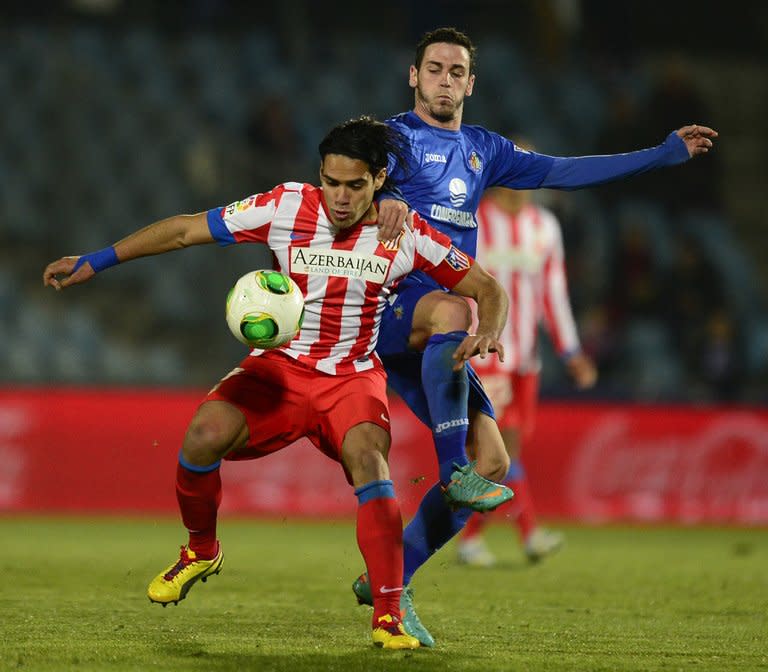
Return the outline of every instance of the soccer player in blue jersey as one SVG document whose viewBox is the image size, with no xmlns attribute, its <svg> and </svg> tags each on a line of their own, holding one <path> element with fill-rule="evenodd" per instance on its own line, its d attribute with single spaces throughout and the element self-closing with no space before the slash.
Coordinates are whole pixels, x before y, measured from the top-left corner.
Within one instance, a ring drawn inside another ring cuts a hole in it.
<svg viewBox="0 0 768 672">
<path fill-rule="evenodd" d="M 511 141 L 482 127 L 462 125 L 464 99 L 473 92 L 475 47 L 466 35 L 452 28 L 440 28 L 426 34 L 417 45 L 414 65 L 410 66 L 409 83 L 415 94 L 414 108 L 387 121 L 405 135 L 411 146 L 406 169 L 391 168 L 391 175 L 407 202 L 436 228 L 448 234 L 456 247 L 474 256 L 478 231 L 475 215 L 481 195 L 488 187 L 575 189 L 597 185 L 667 166 L 676 165 L 709 151 L 718 133 L 707 126 L 691 125 L 672 132 L 656 147 L 617 155 L 557 157 L 521 150 Z M 507 494 L 490 481 L 505 480 L 507 470 L 520 467 L 509 463 L 491 405 L 470 365 L 452 358 L 456 347 L 466 339 L 471 317 L 466 302 L 417 272 L 401 281 L 385 312 L 377 350 L 387 367 L 389 385 L 400 395 L 419 418 L 432 429 L 441 481 L 428 491 L 404 533 L 405 584 L 417 569 L 463 527 L 473 508 L 497 506 Z M 388 240 L 397 236 L 407 213 L 405 203 L 392 199 L 382 202 L 380 238 Z M 435 643 L 413 611 L 412 592 L 407 588 L 401 599 L 405 628 L 427 647 Z M 447 485 L 466 494 L 463 508 L 452 508 L 450 492 L 443 494 Z M 354 590 L 361 603 L 368 600 L 365 574 L 355 581 Z M 467 454 L 476 458 L 476 463 L 469 463 Z"/>
</svg>

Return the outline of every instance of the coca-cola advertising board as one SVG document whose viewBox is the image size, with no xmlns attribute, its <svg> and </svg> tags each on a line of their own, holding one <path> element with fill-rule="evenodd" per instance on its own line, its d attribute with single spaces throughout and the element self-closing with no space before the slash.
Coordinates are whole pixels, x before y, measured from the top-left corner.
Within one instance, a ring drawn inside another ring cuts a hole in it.
<svg viewBox="0 0 768 672">
<path fill-rule="evenodd" d="M 589 522 L 623 521 L 765 525 L 768 521 L 768 410 L 744 408 L 707 408 L 543 402 L 539 409 L 536 434 L 524 450 L 524 462 L 540 516 Z M 202 397 L 203 391 L 140 390 L 4 389 L 0 397 L 0 512 L 81 513 L 145 513 L 176 514 L 174 479 L 177 456 L 188 423 Z M 303 440 L 276 454 L 257 461 L 224 463 L 222 515 L 353 517 L 357 502 L 338 465 Z M 437 479 L 430 432 L 418 422 L 398 398 L 391 399 L 393 442 L 389 462 L 405 518 L 412 515 L 422 495 Z"/>
</svg>

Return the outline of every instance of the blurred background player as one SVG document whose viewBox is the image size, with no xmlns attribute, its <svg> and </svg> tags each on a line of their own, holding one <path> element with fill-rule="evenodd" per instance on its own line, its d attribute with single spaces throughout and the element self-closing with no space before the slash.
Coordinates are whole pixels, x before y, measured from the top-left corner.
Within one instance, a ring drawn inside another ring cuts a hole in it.
<svg viewBox="0 0 768 672">
<path fill-rule="evenodd" d="M 561 228 L 554 213 L 531 202 L 531 192 L 494 187 L 484 194 L 478 210 L 478 254 L 484 264 L 510 295 L 510 318 L 502 336 L 505 349 L 505 362 L 477 360 L 473 364 L 494 406 L 498 423 L 510 460 L 510 469 L 504 481 L 515 493 L 515 499 L 498 509 L 516 524 L 526 557 L 534 562 L 558 549 L 564 540 L 561 533 L 538 526 L 534 505 L 520 457 L 522 449 L 532 436 L 535 427 L 541 363 L 537 351 L 537 337 L 540 324 L 544 326 L 552 344 L 577 388 L 591 388 L 597 380 L 597 370 L 592 360 L 582 352 L 569 299 Z M 477 566 L 492 566 L 496 560 L 482 539 L 482 530 L 490 514 L 475 513 L 467 522 L 458 545 L 459 562 Z M 524 142 L 519 147 L 532 151 L 530 143 Z"/>
<path fill-rule="evenodd" d="M 507 296 L 495 280 L 450 244 L 450 240 L 417 218 L 413 231 L 402 235 L 397 244 L 385 245 L 377 240 L 375 194 L 386 184 L 388 155 L 400 155 L 400 136 L 387 125 L 365 117 L 334 127 L 319 146 L 321 187 L 288 182 L 230 205 L 194 215 L 179 215 L 155 222 L 109 247 L 87 255 L 64 257 L 46 266 L 43 282 L 57 290 L 92 279 L 97 272 L 129 260 L 202 244 L 263 243 L 271 250 L 278 268 L 290 273 L 305 297 L 305 315 L 300 333 L 292 342 L 273 350 L 254 350 L 210 391 L 190 422 L 179 456 L 176 474 L 176 497 L 190 538 L 176 561 L 153 579 L 147 590 L 151 602 L 177 604 L 197 581 L 220 572 L 224 556 L 217 535 L 217 516 L 222 494 L 220 460 L 256 459 L 278 451 L 303 437 L 340 464 L 358 499 L 357 541 L 372 580 L 374 610 L 371 635 L 375 645 L 396 649 L 417 648 L 420 642 L 403 630 L 399 607 L 402 582 L 402 520 L 386 460 L 390 443 L 389 412 L 384 371 L 374 349 L 382 310 L 391 285 L 416 267 L 435 276 L 436 280 L 478 300 L 481 325 L 468 350 L 458 350 L 459 358 L 502 350 L 497 340 L 507 316 Z"/>
</svg>

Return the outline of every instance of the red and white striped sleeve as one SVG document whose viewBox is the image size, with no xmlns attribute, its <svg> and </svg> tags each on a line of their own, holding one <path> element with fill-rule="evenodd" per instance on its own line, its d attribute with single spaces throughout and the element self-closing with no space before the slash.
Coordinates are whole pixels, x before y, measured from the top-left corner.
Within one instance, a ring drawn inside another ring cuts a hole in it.
<svg viewBox="0 0 768 672">
<path fill-rule="evenodd" d="M 267 192 L 253 195 L 224 207 L 209 210 L 207 216 L 209 229 L 215 240 L 221 245 L 227 245 L 244 242 L 257 242 L 264 243 L 268 241 L 269 229 L 284 193 L 300 190 L 303 185 L 296 183 L 286 183 L 278 186 Z"/>
<path fill-rule="evenodd" d="M 561 229 L 558 221 L 554 214 L 543 209 L 539 214 L 551 230 L 551 244 L 542 269 L 542 298 L 544 323 L 555 350 L 562 358 L 580 350 L 580 343 L 570 303 L 568 291 L 564 252 Z"/>
<path fill-rule="evenodd" d="M 414 215 L 414 233 L 415 242 L 414 269 L 423 271 L 443 286 L 450 289 L 460 282 L 466 275 L 474 263 L 474 259 L 454 246 L 447 235 L 436 230 L 418 216 Z"/>
</svg>

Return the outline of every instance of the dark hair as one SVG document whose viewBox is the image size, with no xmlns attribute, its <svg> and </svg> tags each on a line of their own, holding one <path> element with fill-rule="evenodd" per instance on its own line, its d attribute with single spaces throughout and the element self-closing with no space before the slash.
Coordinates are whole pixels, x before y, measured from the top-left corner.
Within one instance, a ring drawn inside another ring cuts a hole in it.
<svg viewBox="0 0 768 672">
<path fill-rule="evenodd" d="M 473 73 L 475 69 L 476 59 L 476 48 L 470 38 L 464 33 L 453 27 L 441 27 L 424 34 L 416 47 L 415 66 L 417 70 L 420 68 L 426 48 L 431 44 L 440 43 L 454 44 L 463 47 L 468 50 L 469 58 L 469 74 Z"/>
<path fill-rule="evenodd" d="M 339 124 L 330 131 L 320 143 L 318 149 L 322 161 L 327 154 L 337 154 L 364 161 L 374 176 L 383 168 L 387 168 L 390 154 L 401 168 L 407 169 L 404 146 L 405 139 L 397 130 L 382 122 L 375 120 L 372 116 L 365 115 Z M 391 185 L 389 175 L 381 189 L 389 189 Z"/>
</svg>

